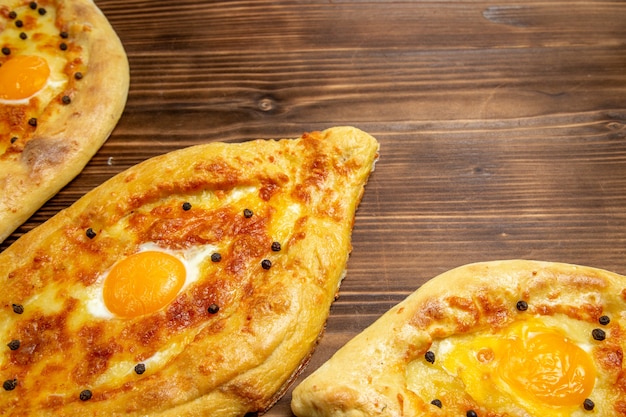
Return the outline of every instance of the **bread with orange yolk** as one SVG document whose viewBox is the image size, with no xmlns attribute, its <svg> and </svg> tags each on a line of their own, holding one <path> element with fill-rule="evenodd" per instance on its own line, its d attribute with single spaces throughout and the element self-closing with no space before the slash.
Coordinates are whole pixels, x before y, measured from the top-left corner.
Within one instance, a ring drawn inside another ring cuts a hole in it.
<svg viewBox="0 0 626 417">
<path fill-rule="evenodd" d="M 125 106 L 129 84 L 129 66 L 122 43 L 105 17 L 92 0 L 51 0 L 36 2 L 17 0 L 4 0 L 0 6 L 0 115 L 0 241 L 3 241 L 48 200 L 77 175 L 106 140 L 117 123 Z"/>
<path fill-rule="evenodd" d="M 518 260 L 477 263 L 458 267 L 430 280 L 340 349 L 332 358 L 294 389 L 291 408 L 298 417 L 379 416 L 544 416 L 564 417 L 593 415 L 606 417 L 626 415 L 626 385 L 622 383 L 626 368 L 622 361 L 626 340 L 624 333 L 626 277 L 600 269 L 560 263 Z"/>
<path fill-rule="evenodd" d="M 0 338 L 15 348 L 0 351 L 0 398 L 0 411 L 23 416 L 193 416 L 204 415 L 237 416 L 268 410 L 305 365 L 324 327 L 331 306 L 346 271 L 356 210 L 378 155 L 378 142 L 366 133 L 352 127 L 339 127 L 284 140 L 258 140 L 232 144 L 214 143 L 183 149 L 148 160 L 107 181 L 0 253 Z"/>
</svg>

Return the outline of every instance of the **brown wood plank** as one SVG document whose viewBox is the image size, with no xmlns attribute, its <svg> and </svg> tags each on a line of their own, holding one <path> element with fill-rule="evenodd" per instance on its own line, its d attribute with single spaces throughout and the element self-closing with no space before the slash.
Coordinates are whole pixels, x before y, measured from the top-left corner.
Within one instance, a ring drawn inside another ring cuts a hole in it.
<svg viewBox="0 0 626 417">
<path fill-rule="evenodd" d="M 357 126 L 376 136 L 381 143 L 381 156 L 357 214 L 349 268 L 323 338 L 304 374 L 310 373 L 343 344 L 428 279 L 452 267 L 471 262 L 507 258 L 523 258 L 578 263 L 626 273 L 626 3 L 619 1 L 499 1 L 303 1 L 97 0 L 127 48 L 131 66 L 131 88 L 127 108 L 114 133 L 82 173 L 2 245 L 1 249 L 111 176 L 147 158 L 184 146 L 219 140 L 237 142 L 257 138 L 295 137 L 306 131 L 344 124 Z M 289 417 L 290 392 L 266 415 Z"/>
</svg>

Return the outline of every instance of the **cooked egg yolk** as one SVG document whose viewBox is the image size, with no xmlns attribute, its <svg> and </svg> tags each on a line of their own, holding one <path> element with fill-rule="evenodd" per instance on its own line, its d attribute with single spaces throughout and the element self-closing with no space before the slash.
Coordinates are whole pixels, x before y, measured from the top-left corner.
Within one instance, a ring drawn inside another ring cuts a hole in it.
<svg viewBox="0 0 626 417">
<path fill-rule="evenodd" d="M 465 341 L 456 343 L 452 349 L 442 354 L 442 366 L 452 375 L 456 374 L 460 377 L 468 393 L 479 403 L 505 405 L 511 401 L 527 409 L 535 415 L 549 415 L 560 416 L 569 415 L 570 411 L 580 406 L 591 394 L 595 384 L 596 372 L 592 357 L 576 343 L 558 330 L 547 326 L 539 321 L 519 321 L 503 329 L 497 335 L 487 334 Z"/>
<path fill-rule="evenodd" d="M 47 81 L 50 74 L 50 69 L 45 59 L 35 55 L 29 55 L 27 56 L 17 56 L 10 59 L 0 66 L 0 99 L 11 100 L 19 100 L 27 98 L 33 95 L 43 88 Z"/>
<path fill-rule="evenodd" d="M 575 406 L 583 403 L 592 391 L 595 381 L 595 368 L 589 355 L 581 348 L 560 334 L 554 333 L 541 333 L 534 335 L 530 335 L 526 340 L 520 339 L 511 340 L 508 347 L 510 356 L 501 362 L 498 370 L 503 380 L 507 382 L 519 395 L 530 397 L 539 402 L 554 406 Z"/>
<path fill-rule="evenodd" d="M 186 270 L 184 264 L 174 256 L 163 252 L 155 251 L 145 251 L 131 255 L 117 263 L 111 270 L 104 282 L 103 295 L 105 305 L 115 315 L 126 318 L 131 318 L 155 312 L 168 304 L 174 299 L 186 281 Z"/>
</svg>

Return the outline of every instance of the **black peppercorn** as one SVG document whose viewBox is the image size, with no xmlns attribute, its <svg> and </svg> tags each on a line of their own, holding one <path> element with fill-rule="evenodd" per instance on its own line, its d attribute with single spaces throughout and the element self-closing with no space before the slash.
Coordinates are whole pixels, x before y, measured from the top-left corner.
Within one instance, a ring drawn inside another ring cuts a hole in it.
<svg viewBox="0 0 626 417">
<path fill-rule="evenodd" d="M 271 246 L 271 250 L 275 252 L 279 252 L 281 249 L 281 245 L 280 243 L 275 241 L 276 242 L 273 242 Z"/>
<path fill-rule="evenodd" d="M 185 211 L 187 211 L 191 209 L 192 207 L 191 203 L 187 202 L 184 202 L 182 206 L 182 209 Z"/>
<path fill-rule="evenodd" d="M 143 374 L 146 370 L 146 368 L 145 364 L 141 363 L 138 363 L 134 368 L 135 373 L 139 375 Z"/>
<path fill-rule="evenodd" d="M 217 304 L 213 303 L 208 307 L 207 311 L 211 314 L 215 314 L 219 311 L 219 307 Z"/>
<path fill-rule="evenodd" d="M 24 307 L 20 304 L 12 304 L 12 308 L 14 312 L 14 313 L 19 314 L 23 314 L 24 310 Z"/>
<path fill-rule="evenodd" d="M 434 352 L 430 351 L 427 351 L 425 354 L 425 360 L 430 363 L 434 363 L 435 361 L 435 356 Z"/>
<path fill-rule="evenodd" d="M 80 393 L 79 397 L 81 401 L 87 401 L 91 399 L 92 397 L 92 392 L 89 390 L 84 390 Z"/>
<path fill-rule="evenodd" d="M 30 2 L 29 6 L 32 10 L 36 10 L 37 8 L 37 3 L 33 1 L 34 2 Z"/>
<path fill-rule="evenodd" d="M 608 325 L 610 322 L 610 318 L 608 316 L 604 315 L 600 317 L 599 320 L 598 320 L 601 325 Z"/>
<path fill-rule="evenodd" d="M 2 51 L 2 54 L 7 55 L 7 56 L 11 54 L 11 49 L 8 47 L 3 47 L 1 51 Z"/>
<path fill-rule="evenodd" d="M 74 78 L 77 80 L 81 80 L 83 77 L 83 76 L 82 72 L 77 72 L 74 74 Z"/>
<path fill-rule="evenodd" d="M 592 334 L 593 338 L 598 341 L 602 341 L 605 340 L 606 336 L 606 334 L 604 330 L 597 328 L 595 329 L 593 329 Z"/>
<path fill-rule="evenodd" d="M 10 350 L 14 351 L 18 349 L 19 349 L 21 342 L 18 340 L 15 339 L 13 340 L 7 344 Z"/>
<path fill-rule="evenodd" d="M 25 40 L 28 38 L 27 34 L 25 32 L 21 32 L 19 35 L 20 39 Z"/>
<path fill-rule="evenodd" d="M 438 408 L 442 408 L 442 403 L 439 399 L 435 399 L 431 401 L 431 404 L 437 406 Z"/>
<path fill-rule="evenodd" d="M 17 17 L 17 13 L 15 11 L 11 11 L 9 14 L 9 18 L 11 19 L 15 19 Z"/>
<path fill-rule="evenodd" d="M 517 302 L 516 307 L 518 311 L 526 311 L 528 308 L 528 304 L 526 301 L 522 300 L 521 300 Z"/>
<path fill-rule="evenodd" d="M 270 260 L 268 259 L 264 259 L 261 263 L 261 265 L 263 269 L 268 270 L 271 268 L 272 264 Z"/>
<path fill-rule="evenodd" d="M 253 212 L 249 209 L 244 209 L 244 211 L 243 213 L 245 218 L 251 218 L 253 216 Z"/>
<path fill-rule="evenodd" d="M 476 412 L 473 410 L 468 410 L 466 414 L 467 417 L 476 417 L 478 416 Z"/>
<path fill-rule="evenodd" d="M 64 39 L 67 39 L 69 36 L 68 32 L 64 31 L 60 32 L 60 37 Z"/>
<path fill-rule="evenodd" d="M 92 239 L 96 237 L 96 233 L 92 228 L 88 228 L 86 231 L 86 236 L 90 239 Z"/>
<path fill-rule="evenodd" d="M 10 141 L 12 144 L 16 142 L 18 139 L 18 137 L 12 137 Z"/>
<path fill-rule="evenodd" d="M 60 50 L 65 51 L 68 49 L 68 45 L 66 43 L 62 42 L 59 46 Z"/>
<path fill-rule="evenodd" d="M 28 120 L 28 124 L 33 127 L 36 127 L 37 125 L 37 118 L 31 118 Z"/>
<path fill-rule="evenodd" d="M 42 16 L 46 14 L 47 12 L 48 11 L 44 8 L 39 8 L 38 11 L 38 13 Z"/>
<path fill-rule="evenodd" d="M 15 22 L 15 26 L 19 28 L 23 27 L 24 24 L 22 20 L 16 20 Z"/>
<path fill-rule="evenodd" d="M 71 98 L 69 96 L 65 95 L 62 98 L 62 103 L 66 105 L 71 103 Z"/>
<path fill-rule="evenodd" d="M 583 408 L 588 411 L 594 410 L 595 404 L 591 399 L 588 398 L 584 400 L 583 404 Z"/>
<path fill-rule="evenodd" d="M 213 253 L 211 256 L 211 261 L 214 262 L 220 262 L 222 258 L 220 253 Z"/>
<path fill-rule="evenodd" d="M 8 380 L 4 381 L 3 386 L 3 388 L 7 391 L 11 391 L 15 389 L 17 387 L 18 383 L 17 379 L 11 379 L 13 380 Z"/>
</svg>

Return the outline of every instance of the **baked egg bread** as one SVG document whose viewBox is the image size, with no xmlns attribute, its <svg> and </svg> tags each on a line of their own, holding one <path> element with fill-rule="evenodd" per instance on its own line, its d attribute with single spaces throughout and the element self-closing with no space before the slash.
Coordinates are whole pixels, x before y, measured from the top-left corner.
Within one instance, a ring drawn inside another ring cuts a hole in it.
<svg viewBox="0 0 626 417">
<path fill-rule="evenodd" d="M 623 359 L 626 342 L 626 277 L 600 269 L 560 263 L 516 260 L 471 264 L 448 271 L 430 280 L 340 349 L 333 357 L 295 388 L 291 405 L 297 417 L 419 416 L 516 417 L 547 416 L 555 417 L 576 416 L 626 416 L 626 374 Z"/>
<path fill-rule="evenodd" d="M 378 143 L 372 136 L 352 127 L 339 127 L 284 140 L 258 140 L 237 144 L 215 143 L 195 146 L 153 158 L 120 173 L 21 238 L 0 254 L 0 332 L 4 347 L 0 355 L 0 416 L 236 416 L 265 411 L 278 399 L 305 364 L 320 335 L 346 269 L 356 208 L 378 155 Z"/>
<path fill-rule="evenodd" d="M 5 239 L 63 187 L 79 174 L 109 136 L 120 118 L 125 107 L 129 86 L 129 64 L 121 41 L 105 16 L 92 0 L 3 0 L 0 5 L 0 138 L 0 242 Z"/>
</svg>

